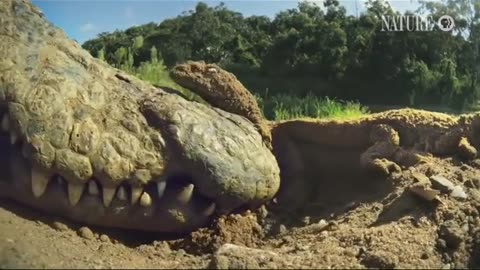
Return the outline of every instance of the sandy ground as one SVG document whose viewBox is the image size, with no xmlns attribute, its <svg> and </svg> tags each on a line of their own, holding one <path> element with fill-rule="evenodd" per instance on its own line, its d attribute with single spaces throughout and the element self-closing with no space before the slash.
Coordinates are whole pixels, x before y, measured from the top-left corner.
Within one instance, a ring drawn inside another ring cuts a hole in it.
<svg viewBox="0 0 480 270">
<path fill-rule="evenodd" d="M 164 235 L 90 227 L 42 214 L 9 201 L 0 201 L 0 268 L 234 268 L 238 269 L 279 268 L 471 268 L 480 267 L 480 159 L 465 165 L 451 159 L 437 159 L 431 158 L 430 162 L 407 169 L 381 182 L 373 182 L 363 189 L 351 189 L 342 193 L 343 188 L 331 186 L 331 191 L 338 202 L 327 201 L 320 195 L 317 201 L 311 201 L 299 211 L 288 213 L 283 211 L 281 205 L 273 203 L 256 211 L 220 217 L 208 227 L 186 235 Z M 417 181 L 418 175 L 430 177 L 440 175 L 461 188 L 468 197 L 453 195 L 443 187 L 435 187 L 441 190 L 440 201 L 427 201 L 413 194 L 407 188 Z M 327 186 L 323 185 L 318 194 L 325 194 Z"/>
</svg>

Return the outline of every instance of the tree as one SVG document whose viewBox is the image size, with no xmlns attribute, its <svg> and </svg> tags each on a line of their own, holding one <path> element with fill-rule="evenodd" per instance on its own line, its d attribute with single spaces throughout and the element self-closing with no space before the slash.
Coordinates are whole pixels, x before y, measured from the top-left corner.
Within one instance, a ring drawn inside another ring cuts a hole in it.
<svg viewBox="0 0 480 270">
<path fill-rule="evenodd" d="M 132 27 L 123 31 L 117 30 L 110 33 L 100 33 L 96 39 L 85 42 L 82 46 L 98 57 L 120 68 L 149 75 L 144 77 L 153 78 L 153 72 L 162 72 L 163 64 L 167 69 L 178 63 L 188 60 L 202 60 L 218 64 L 237 75 L 248 79 L 245 83 L 253 91 L 276 86 L 278 92 L 302 94 L 310 91 L 320 96 L 327 93 L 321 85 L 327 84 L 330 92 L 338 98 L 363 99 L 373 103 L 397 103 L 418 106 L 426 102 L 465 108 L 475 102 L 479 97 L 478 75 L 480 71 L 480 1 L 454 0 L 424 1 L 418 11 L 414 13 L 408 11 L 403 14 L 411 16 L 421 14 L 437 19 L 444 14 L 451 14 L 455 18 L 456 30 L 452 32 L 444 32 L 437 28 L 430 32 L 381 32 L 382 16 L 400 15 L 384 0 L 367 0 L 366 11 L 357 17 L 347 15 L 346 10 L 338 0 L 325 0 L 321 6 L 311 1 L 299 1 L 296 8 L 288 9 L 277 13 L 273 19 L 263 16 L 245 16 L 229 9 L 222 3 L 214 7 L 200 1 L 192 10 L 161 22 Z"/>
</svg>

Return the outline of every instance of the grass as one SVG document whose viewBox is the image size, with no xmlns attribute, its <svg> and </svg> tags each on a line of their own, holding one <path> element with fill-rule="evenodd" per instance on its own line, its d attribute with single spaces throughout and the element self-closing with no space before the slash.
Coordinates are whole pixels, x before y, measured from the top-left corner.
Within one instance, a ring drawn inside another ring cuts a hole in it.
<svg viewBox="0 0 480 270">
<path fill-rule="evenodd" d="M 304 97 L 300 97 L 283 94 L 280 94 L 264 98 L 263 98 L 256 94 L 257 101 L 262 109 L 266 118 L 273 120 L 285 120 L 299 118 L 311 118 L 334 119 L 353 119 L 369 113 L 367 108 L 356 102 L 335 100 L 327 97 L 323 98 L 309 94 Z"/>
<path fill-rule="evenodd" d="M 166 87 L 177 90 L 185 96 L 190 100 L 198 101 L 204 103 L 204 102 L 199 96 L 187 89 L 182 87 L 176 83 L 172 80 L 167 69 L 162 61 L 157 61 L 153 62 L 149 61 L 150 62 L 144 62 L 138 67 L 126 71 L 131 73 L 139 78 L 152 84 L 159 87 Z"/>
</svg>

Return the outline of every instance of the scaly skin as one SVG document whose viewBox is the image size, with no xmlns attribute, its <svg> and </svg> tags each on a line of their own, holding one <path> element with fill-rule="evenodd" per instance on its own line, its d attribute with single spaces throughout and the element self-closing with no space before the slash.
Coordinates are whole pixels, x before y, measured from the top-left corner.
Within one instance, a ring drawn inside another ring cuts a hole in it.
<svg viewBox="0 0 480 270">
<path fill-rule="evenodd" d="M 7 169 L 10 176 L 0 180 L 1 194 L 43 210 L 68 217 L 89 224 L 165 232 L 182 232 L 192 230 L 209 222 L 215 209 L 220 213 L 226 213 L 238 207 L 257 205 L 273 197 L 279 186 L 279 169 L 274 157 L 251 122 L 239 116 L 197 103 L 188 101 L 177 95 L 163 91 L 111 67 L 90 55 L 76 43 L 68 39 L 62 31 L 49 24 L 38 9 L 26 0 L 2 0 L 0 4 L 0 114 L 2 125 L 0 144 L 2 155 L 12 163 L 0 173 L 5 176 Z"/>
</svg>

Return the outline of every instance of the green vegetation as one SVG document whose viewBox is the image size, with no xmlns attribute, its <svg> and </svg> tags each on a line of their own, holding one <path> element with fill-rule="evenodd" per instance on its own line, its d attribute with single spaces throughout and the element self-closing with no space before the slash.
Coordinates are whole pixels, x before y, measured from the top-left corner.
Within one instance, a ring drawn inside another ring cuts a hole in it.
<svg viewBox="0 0 480 270">
<path fill-rule="evenodd" d="M 437 28 L 429 32 L 381 32 L 382 22 L 381 15 L 401 15 L 382 0 L 367 0 L 367 11 L 357 16 L 350 16 L 337 0 L 327 0 L 320 6 L 310 2 L 299 2 L 297 8 L 280 12 L 272 19 L 262 16 L 245 17 L 241 14 L 227 9 L 223 4 L 213 7 L 200 2 L 195 9 L 157 24 L 152 23 L 110 33 L 102 33 L 96 39 L 85 42 L 82 46 L 98 57 L 102 57 L 109 63 L 155 83 L 184 91 L 173 83 L 167 76 L 167 70 L 176 64 L 189 60 L 204 60 L 211 63 L 216 63 L 235 74 L 249 90 L 260 97 L 269 88 L 269 97 L 264 101 L 265 114 L 270 118 L 282 119 L 286 117 L 304 115 L 313 117 L 336 114 L 337 110 L 360 112 L 364 109 L 357 104 L 340 102 L 334 100 L 356 100 L 362 104 L 419 107 L 447 107 L 456 111 L 464 111 L 477 106 L 480 90 L 478 79 L 480 70 L 479 44 L 480 40 L 480 2 L 468 0 L 444 0 L 423 2 L 420 9 L 409 14 L 430 16 L 435 20 L 445 13 L 454 17 L 456 28 L 454 32 L 444 32 Z M 156 63 L 150 63 L 152 50 L 158 50 Z"/>
<path fill-rule="evenodd" d="M 369 113 L 367 108 L 355 102 L 346 102 L 334 100 L 327 97 L 323 98 L 317 97 L 312 94 L 309 94 L 304 97 L 282 94 L 278 94 L 273 96 L 263 98 L 257 95 L 256 96 L 258 104 L 262 109 L 267 119 L 276 120 L 285 120 L 297 118 L 302 118 L 306 117 L 310 118 L 341 119 L 352 119 L 363 115 Z"/>
<path fill-rule="evenodd" d="M 263 110 L 266 117 L 271 120 L 285 120 L 295 118 L 309 117 L 316 118 L 333 118 L 340 119 L 353 118 L 368 113 L 367 109 L 358 103 L 337 101 L 326 98 L 320 98 L 310 94 L 303 98 L 295 96 L 283 94 L 278 94 L 271 97 L 265 95 L 265 99 L 255 94 L 259 105 Z M 131 47 L 124 51 L 127 53 L 123 60 L 117 63 L 118 67 L 136 76 L 141 79 L 160 87 L 166 87 L 178 90 L 189 99 L 204 102 L 203 100 L 190 91 L 181 87 L 172 80 L 168 74 L 168 71 L 162 61 L 158 59 L 158 53 L 154 46 L 151 50 L 151 57 L 149 61 L 142 62 L 139 67 L 135 67 L 127 60 L 132 58 L 128 57 L 129 53 L 136 51 Z M 103 59 L 100 54 L 100 59 Z"/>
<path fill-rule="evenodd" d="M 154 85 L 158 87 L 167 87 L 178 91 L 190 100 L 195 100 L 203 102 L 199 97 L 187 89 L 180 86 L 173 81 L 169 75 L 168 68 L 164 65 L 163 61 L 160 57 L 156 47 L 152 46 L 150 50 L 150 57 L 148 61 L 141 62 L 139 66 L 134 66 L 134 57 L 138 54 L 138 50 L 143 44 L 143 36 L 137 36 L 131 46 L 118 48 L 115 52 L 115 60 L 112 65 Z M 98 51 L 97 57 L 105 62 L 105 49 L 103 48 Z"/>
</svg>

